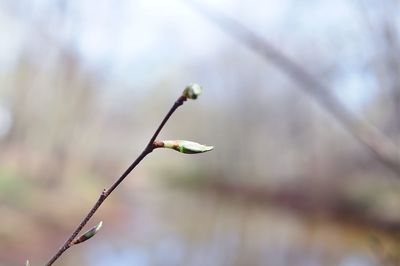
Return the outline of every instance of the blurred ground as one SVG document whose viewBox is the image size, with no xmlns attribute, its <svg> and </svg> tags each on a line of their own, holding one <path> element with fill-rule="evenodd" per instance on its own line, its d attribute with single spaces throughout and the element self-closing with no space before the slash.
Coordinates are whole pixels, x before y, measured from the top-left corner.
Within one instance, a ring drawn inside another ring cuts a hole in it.
<svg viewBox="0 0 400 266">
<path fill-rule="evenodd" d="M 104 229 L 92 240 L 68 251 L 56 265 L 283 265 L 335 265 L 346 266 L 399 265 L 400 195 L 400 175 L 379 161 L 309 95 L 304 94 L 299 83 L 288 78 L 284 72 L 225 33 L 182 1 L 86 1 L 70 2 L 61 0 L 0 1 L 0 229 L 0 265 L 21 265 L 28 258 L 36 265 L 43 265 L 90 208 L 104 187 L 108 187 L 139 153 L 165 113 L 189 81 L 203 84 L 204 92 L 198 101 L 186 103 L 169 121 L 160 138 L 171 139 L 187 139 L 216 146 L 214 152 L 190 156 L 162 150 L 153 152 L 105 203 L 90 224 L 104 220 Z M 202 1 L 213 8 L 235 18 L 269 41 L 328 87 L 333 95 L 358 118 L 377 128 L 381 135 L 393 142 L 400 158 L 400 39 L 399 2 L 394 0 L 370 1 L 229 1 Z"/>
</svg>

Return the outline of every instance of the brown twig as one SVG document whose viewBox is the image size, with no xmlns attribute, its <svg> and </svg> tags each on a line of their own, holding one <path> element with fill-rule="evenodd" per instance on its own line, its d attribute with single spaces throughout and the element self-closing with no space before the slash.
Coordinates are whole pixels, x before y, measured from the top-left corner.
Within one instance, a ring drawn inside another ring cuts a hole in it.
<svg viewBox="0 0 400 266">
<path fill-rule="evenodd" d="M 368 149 L 375 158 L 394 172 L 400 178 L 400 150 L 392 140 L 385 136 L 377 129 L 358 117 L 337 100 L 331 90 L 290 58 L 274 47 L 264 39 L 238 21 L 220 12 L 208 7 L 199 1 L 190 0 L 185 2 L 211 22 L 229 35 L 233 37 L 250 49 L 257 53 L 265 59 L 274 64 L 282 70 L 291 78 L 299 83 L 301 88 L 312 97 L 326 110 L 349 132 L 363 145 Z"/>
<path fill-rule="evenodd" d="M 71 247 L 74 240 L 82 229 L 96 212 L 102 204 L 108 197 L 143 159 L 150 153 L 155 149 L 154 142 L 164 126 L 171 116 L 176 110 L 180 106 L 187 100 L 187 96 L 180 96 L 176 101 L 164 118 L 151 138 L 147 145 L 142 152 L 137 158 L 126 170 L 108 189 L 103 190 L 99 198 L 92 208 L 88 213 L 83 219 L 74 231 L 70 236 L 54 255 L 45 265 L 48 266 L 52 265 L 65 251 Z"/>
</svg>

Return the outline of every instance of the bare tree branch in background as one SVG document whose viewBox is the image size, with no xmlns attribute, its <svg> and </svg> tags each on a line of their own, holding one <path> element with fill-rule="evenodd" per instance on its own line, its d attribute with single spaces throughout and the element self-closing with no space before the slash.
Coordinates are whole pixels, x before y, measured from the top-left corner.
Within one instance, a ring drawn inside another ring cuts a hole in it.
<svg viewBox="0 0 400 266">
<path fill-rule="evenodd" d="M 398 28 L 396 24 L 396 19 L 399 2 L 393 1 L 385 1 L 379 4 L 382 6 L 385 15 L 374 19 L 364 2 L 360 1 L 357 4 L 361 11 L 360 13 L 362 20 L 366 26 L 367 32 L 370 36 L 372 44 L 376 46 L 375 50 L 381 55 L 373 59 L 372 72 L 378 82 L 378 86 L 384 96 L 383 98 L 385 109 L 389 110 L 389 125 L 383 125 L 390 127 L 389 131 L 400 136 L 400 120 L 398 116 L 400 113 L 400 77 L 398 73 L 400 73 L 400 58 L 399 54 L 400 48 L 400 39 L 397 33 Z"/>
<path fill-rule="evenodd" d="M 202 15 L 208 20 L 230 35 L 250 49 L 257 53 L 269 62 L 271 62 L 287 74 L 293 81 L 298 82 L 303 91 L 309 94 L 325 109 L 337 119 L 340 124 L 371 152 L 374 157 L 390 169 L 400 178 L 400 149 L 396 147 L 395 143 L 370 124 L 358 117 L 337 100 L 330 89 L 314 77 L 301 66 L 274 47 L 260 36 L 236 20 L 228 16 L 223 13 L 206 6 L 196 1 L 186 1 L 194 10 Z"/>
</svg>

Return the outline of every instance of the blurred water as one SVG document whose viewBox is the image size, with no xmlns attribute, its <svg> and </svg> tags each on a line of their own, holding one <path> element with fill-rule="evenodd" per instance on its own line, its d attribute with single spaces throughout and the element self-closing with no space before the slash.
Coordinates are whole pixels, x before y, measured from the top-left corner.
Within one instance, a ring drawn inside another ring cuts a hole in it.
<svg viewBox="0 0 400 266">
<path fill-rule="evenodd" d="M 205 265 L 215 266 L 228 265 L 316 266 L 323 265 L 356 266 L 366 266 L 383 265 L 378 250 L 371 244 L 370 237 L 377 236 L 374 232 L 347 225 L 334 223 L 324 219 L 311 219 L 294 213 L 269 206 L 252 205 L 236 199 L 224 199 L 214 195 L 191 192 L 158 191 L 144 191 L 130 200 L 131 204 L 129 218 L 120 226 L 109 228 L 83 249 L 79 263 L 85 260 L 86 265 L 109 266 L 186 265 L 190 266 Z"/>
</svg>

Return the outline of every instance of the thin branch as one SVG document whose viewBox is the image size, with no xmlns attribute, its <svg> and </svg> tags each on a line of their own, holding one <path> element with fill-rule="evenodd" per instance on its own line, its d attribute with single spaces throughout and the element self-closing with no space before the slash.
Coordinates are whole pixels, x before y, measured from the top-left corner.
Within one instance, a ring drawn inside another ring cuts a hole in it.
<svg viewBox="0 0 400 266">
<path fill-rule="evenodd" d="M 147 145 L 142 152 L 137 158 L 126 170 L 108 189 L 103 191 L 97 201 L 92 208 L 88 213 L 83 219 L 74 231 L 70 236 L 54 255 L 45 265 L 48 266 L 52 265 L 65 251 L 71 247 L 74 240 L 82 229 L 96 212 L 98 209 L 107 198 L 131 172 L 148 154 L 152 152 L 155 147 L 154 142 L 164 126 L 171 116 L 176 110 L 180 106 L 188 99 L 184 96 L 180 96 L 176 101 L 164 118 L 151 138 Z"/>
<path fill-rule="evenodd" d="M 281 69 L 284 72 L 293 80 L 299 83 L 304 91 L 310 95 L 326 110 L 349 132 L 364 146 L 368 149 L 375 158 L 400 177 L 400 150 L 395 143 L 371 125 L 359 118 L 338 101 L 330 89 L 305 70 L 301 66 L 274 47 L 260 36 L 236 20 L 223 13 L 208 7 L 198 1 L 189 0 L 184 2 L 189 4 L 194 10 L 202 15 L 208 20 L 241 43 Z"/>
</svg>

